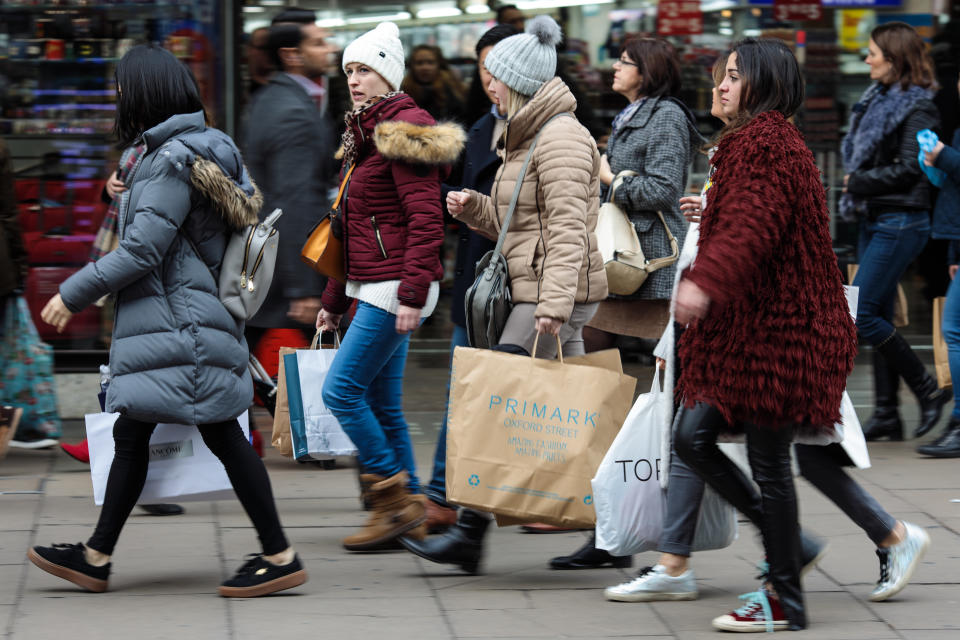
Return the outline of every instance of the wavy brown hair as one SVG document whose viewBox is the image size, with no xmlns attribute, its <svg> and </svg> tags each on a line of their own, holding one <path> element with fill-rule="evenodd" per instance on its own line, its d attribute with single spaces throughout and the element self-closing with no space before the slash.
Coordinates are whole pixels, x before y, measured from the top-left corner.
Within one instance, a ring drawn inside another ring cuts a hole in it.
<svg viewBox="0 0 960 640">
<path fill-rule="evenodd" d="M 904 22 L 890 22 L 876 27 L 871 33 L 871 38 L 882 52 L 884 57 L 892 66 L 891 72 L 887 78 L 883 80 L 883 84 L 890 85 L 899 82 L 903 91 L 913 84 L 923 88 L 934 88 L 936 84 L 933 63 L 926 49 L 926 45 L 914 28 Z"/>
<path fill-rule="evenodd" d="M 413 62 L 417 52 L 426 51 L 432 54 L 436 60 L 438 65 L 437 77 L 432 84 L 432 98 L 439 111 L 444 112 L 448 109 L 448 92 L 457 102 L 464 102 L 466 95 L 466 91 L 463 85 L 450 68 L 439 47 L 425 44 L 421 44 L 413 48 L 408 59 L 408 66 L 409 70 L 401 84 L 401 90 L 410 95 L 419 106 L 423 107 L 422 101 L 425 93 L 422 85 L 415 80 L 413 70 Z"/>
<path fill-rule="evenodd" d="M 627 40 L 622 51 L 636 64 L 641 77 L 640 95 L 653 97 L 658 96 L 674 96 L 679 93 L 681 86 L 681 73 L 679 61 L 675 48 L 665 40 L 658 38 L 638 37 Z"/>
</svg>

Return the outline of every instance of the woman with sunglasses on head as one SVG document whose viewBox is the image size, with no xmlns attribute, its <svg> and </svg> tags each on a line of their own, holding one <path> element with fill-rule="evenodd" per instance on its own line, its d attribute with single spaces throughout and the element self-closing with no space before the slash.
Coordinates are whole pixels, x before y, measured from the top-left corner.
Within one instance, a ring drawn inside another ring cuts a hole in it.
<svg viewBox="0 0 960 640">
<path fill-rule="evenodd" d="M 856 353 L 856 337 L 832 248 L 825 194 L 813 156 L 796 127 L 788 121 L 804 101 L 803 79 L 793 53 L 781 41 L 746 39 L 736 44 L 726 59 L 724 79 L 719 87 L 720 107 L 729 122 L 718 135 L 695 263 L 682 273 L 675 299 L 675 320 L 687 326 L 678 346 L 681 369 L 677 390 L 684 403 L 673 440 L 677 454 L 718 493 L 759 525 L 769 568 L 763 585 L 742 608 L 714 620 L 715 628 L 732 631 L 801 629 L 807 626 L 801 583 L 801 546 L 797 504 L 790 463 L 790 447 L 797 432 L 831 433 L 840 417 L 841 396 Z M 720 434 L 745 434 L 751 468 L 759 493 L 734 463 L 715 445 Z"/>
</svg>

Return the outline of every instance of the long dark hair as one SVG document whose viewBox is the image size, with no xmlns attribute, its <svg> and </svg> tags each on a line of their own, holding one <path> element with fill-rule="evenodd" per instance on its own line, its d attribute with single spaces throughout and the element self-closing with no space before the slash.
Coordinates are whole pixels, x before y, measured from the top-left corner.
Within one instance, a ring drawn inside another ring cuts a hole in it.
<svg viewBox="0 0 960 640">
<path fill-rule="evenodd" d="M 736 64 L 742 85 L 737 115 L 719 132 L 717 141 L 743 128 L 756 116 L 764 112 L 775 111 L 789 118 L 795 114 L 803 103 L 805 92 L 804 80 L 795 56 L 786 44 L 779 40 L 746 38 L 736 43 L 725 57 L 724 73 L 732 54 L 736 53 Z"/>
<path fill-rule="evenodd" d="M 115 76 L 117 87 L 117 105 L 114 132 L 122 147 L 129 146 L 145 131 L 165 121 L 174 115 L 192 113 L 205 110 L 196 82 L 191 71 L 170 52 L 156 45 L 138 45 L 127 52 L 117 65 Z"/>
<path fill-rule="evenodd" d="M 485 92 L 480 78 L 478 65 L 475 65 L 466 101 L 466 125 L 471 125 L 481 117 L 490 112 L 491 104 Z M 475 47 L 475 53 L 478 61 L 482 50 L 498 43 L 505 38 L 522 33 L 510 24 L 498 24 L 485 32 L 479 39 Z"/>
<path fill-rule="evenodd" d="M 904 91 L 912 84 L 925 88 L 933 88 L 936 84 L 933 64 L 922 38 L 912 26 L 902 22 L 892 22 L 877 26 L 871 33 L 871 37 L 883 54 L 884 58 L 892 65 L 890 77 L 883 80 L 884 84 L 890 85 L 899 82 Z"/>
</svg>

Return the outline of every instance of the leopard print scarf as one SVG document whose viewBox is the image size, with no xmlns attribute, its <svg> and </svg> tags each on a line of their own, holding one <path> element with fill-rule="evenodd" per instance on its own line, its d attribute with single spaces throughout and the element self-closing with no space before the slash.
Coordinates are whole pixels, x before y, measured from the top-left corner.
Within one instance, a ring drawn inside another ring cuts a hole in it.
<svg viewBox="0 0 960 640">
<path fill-rule="evenodd" d="M 346 113 L 344 119 L 346 126 L 342 139 L 344 166 L 349 167 L 354 163 L 358 155 L 358 151 L 352 124 L 364 111 L 381 101 L 400 95 L 403 91 L 393 91 L 382 95 L 372 97 L 352 110 Z"/>
</svg>

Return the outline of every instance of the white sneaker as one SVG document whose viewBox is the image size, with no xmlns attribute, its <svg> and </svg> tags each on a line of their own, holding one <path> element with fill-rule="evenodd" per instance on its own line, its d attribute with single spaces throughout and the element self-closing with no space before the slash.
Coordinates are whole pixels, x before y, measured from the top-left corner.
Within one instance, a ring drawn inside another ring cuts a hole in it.
<svg viewBox="0 0 960 640">
<path fill-rule="evenodd" d="M 659 564 L 653 567 L 647 567 L 641 570 L 637 577 L 631 581 L 607 588 L 604 592 L 605 598 L 612 601 L 629 602 L 640 602 L 678 600 L 693 600 L 699 597 L 693 572 L 690 568 L 676 578 L 668 575 L 664 566 Z"/>
<path fill-rule="evenodd" d="M 887 548 L 878 548 L 876 552 L 880 560 L 880 578 L 876 586 L 869 596 L 869 600 L 876 602 L 885 600 L 899 593 L 908 583 L 920 560 L 929 546 L 930 542 L 929 536 L 925 530 L 913 524 L 904 522 L 906 533 L 904 540 L 897 544 Z"/>
<path fill-rule="evenodd" d="M 9 443 L 10 448 L 16 448 L 32 450 L 43 449 L 50 449 L 55 447 L 59 444 L 59 440 L 51 438 L 47 438 L 42 436 L 37 436 L 39 437 L 22 440 L 12 439 Z"/>
</svg>

